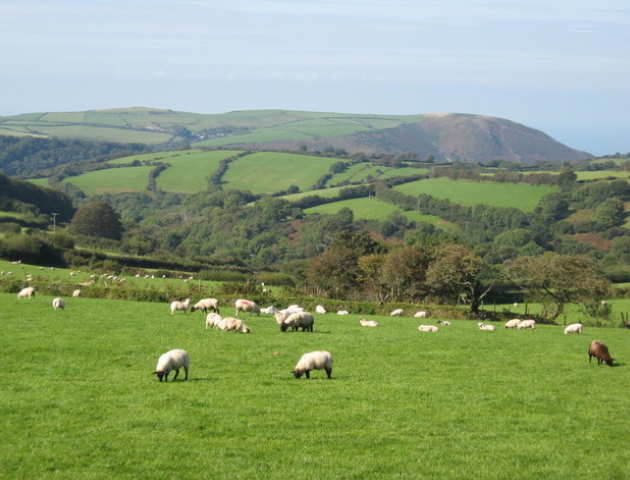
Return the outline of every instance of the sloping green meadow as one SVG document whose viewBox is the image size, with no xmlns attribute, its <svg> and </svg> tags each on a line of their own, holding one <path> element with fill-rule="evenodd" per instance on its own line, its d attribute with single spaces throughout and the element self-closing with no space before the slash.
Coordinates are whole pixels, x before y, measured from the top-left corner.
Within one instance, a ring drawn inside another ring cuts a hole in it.
<svg viewBox="0 0 630 480">
<path fill-rule="evenodd" d="M 246 316 L 252 335 L 203 329 L 202 313 L 169 315 L 164 305 L 87 299 L 69 299 L 66 310 L 53 312 L 49 296 L 20 301 L 13 295 L 1 294 L 0 321 L 4 328 L 3 367 L 4 377 L 0 397 L 1 420 L 0 459 L 4 478 L 40 478 L 107 479 L 237 478 L 304 479 L 343 478 L 539 479 L 590 478 L 625 479 L 630 468 L 630 452 L 624 445 L 630 426 L 630 399 L 626 393 L 630 378 L 630 332 L 617 329 L 587 329 L 583 336 L 564 336 L 560 327 L 542 326 L 534 331 L 479 332 L 474 322 L 457 321 L 435 334 L 419 333 L 414 319 L 379 317 L 379 329 L 360 328 L 357 316 L 317 315 L 314 333 L 281 333 L 270 316 Z M 173 348 L 185 348 L 191 355 L 190 381 L 159 383 L 152 374 L 159 354 Z M 319 370 L 309 379 L 294 380 L 289 372 L 303 352 L 326 348 L 335 356 L 332 381 Z M 603 341 L 624 365 L 614 368 L 587 363 L 586 347 L 594 337 Z"/>
<path fill-rule="evenodd" d="M 447 199 L 457 204 L 468 206 L 483 204 L 499 207 L 512 207 L 528 212 L 534 209 L 542 197 L 557 190 L 556 186 L 544 185 L 538 186 L 516 183 L 481 182 L 459 180 L 453 180 L 446 178 L 432 178 L 403 184 L 393 187 L 398 191 L 410 195 L 428 194 L 437 198 Z"/>
<path fill-rule="evenodd" d="M 143 166 L 139 167 L 127 167 L 107 169 L 94 171 L 64 179 L 64 182 L 72 183 L 89 195 L 104 194 L 109 193 L 111 194 L 133 192 L 140 192 L 146 190 L 148 183 L 148 174 L 155 167 L 149 166 Z"/>
<path fill-rule="evenodd" d="M 453 230 L 459 228 L 454 224 L 443 220 L 436 216 L 430 215 L 424 215 L 415 211 L 405 211 L 393 204 L 382 201 L 376 198 L 356 198 L 319 205 L 305 210 L 306 213 L 332 214 L 338 213 L 343 208 L 348 208 L 353 211 L 354 218 L 358 220 L 377 220 L 381 221 L 385 220 L 393 213 L 397 212 L 404 216 L 410 220 L 434 224 L 436 226 L 446 230 Z"/>
<path fill-rule="evenodd" d="M 328 171 L 331 165 L 340 159 L 327 158 L 296 154 L 268 152 L 261 152 L 242 157 L 230 163 L 229 167 L 223 178 L 225 189 L 235 188 L 233 189 L 249 190 L 254 194 L 267 193 L 272 193 L 287 189 L 290 185 L 296 185 L 302 190 L 307 190 L 322 176 Z"/>
</svg>

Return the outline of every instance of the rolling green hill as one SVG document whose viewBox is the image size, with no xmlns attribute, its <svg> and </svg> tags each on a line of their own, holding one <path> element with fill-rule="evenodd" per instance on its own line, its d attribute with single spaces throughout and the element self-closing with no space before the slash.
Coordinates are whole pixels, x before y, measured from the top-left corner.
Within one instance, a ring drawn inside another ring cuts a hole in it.
<svg viewBox="0 0 630 480">
<path fill-rule="evenodd" d="M 115 168 L 95 171 L 86 173 L 78 176 L 68 177 L 63 181 L 73 184 L 89 195 L 104 194 L 110 194 L 134 192 L 141 192 L 146 190 L 148 182 L 148 174 L 154 168 L 149 166 L 142 166 L 140 167 L 131 167 Z"/>
<path fill-rule="evenodd" d="M 296 150 L 302 146 L 315 150 L 338 148 L 351 152 L 384 153 L 414 152 L 422 157 L 433 156 L 439 159 L 466 161 L 483 161 L 499 159 L 528 163 L 539 161 L 561 162 L 585 159 L 591 156 L 561 144 L 542 132 L 505 119 L 471 114 L 378 115 L 274 110 L 236 111 L 222 114 L 201 114 L 153 108 L 136 107 L 130 108 L 77 112 L 37 113 L 0 118 L 0 134 L 53 136 L 63 138 L 72 138 L 153 144 L 178 143 L 186 142 L 202 146 L 247 148 L 252 149 L 285 149 Z"/>
</svg>

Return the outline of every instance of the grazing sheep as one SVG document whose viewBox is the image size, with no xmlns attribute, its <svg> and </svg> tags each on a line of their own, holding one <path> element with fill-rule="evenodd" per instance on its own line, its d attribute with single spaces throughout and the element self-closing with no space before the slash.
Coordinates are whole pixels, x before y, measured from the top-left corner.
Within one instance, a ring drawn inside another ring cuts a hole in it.
<svg viewBox="0 0 630 480">
<path fill-rule="evenodd" d="M 518 324 L 517 329 L 535 329 L 535 324 L 536 324 L 535 320 L 523 320 Z"/>
<path fill-rule="evenodd" d="M 296 379 L 300 378 L 304 374 L 308 380 L 310 378 L 310 371 L 315 369 L 319 370 L 324 369 L 326 372 L 329 379 L 331 379 L 333 359 L 331 353 L 327 351 L 314 351 L 305 354 L 301 357 L 291 373 L 293 374 Z"/>
<path fill-rule="evenodd" d="M 326 309 L 321 305 L 317 305 L 315 309 L 316 313 L 321 314 L 326 314 Z"/>
<path fill-rule="evenodd" d="M 296 331 L 301 328 L 303 332 L 304 331 L 308 331 L 313 332 L 314 321 L 314 317 L 311 313 L 307 312 L 296 312 L 298 313 L 293 313 L 285 317 L 280 324 L 280 328 L 283 332 L 290 328 L 294 331 Z M 278 317 L 275 318 L 278 320 Z"/>
<path fill-rule="evenodd" d="M 32 287 L 28 287 L 21 289 L 19 293 L 17 294 L 17 298 L 28 298 L 30 299 L 35 296 L 35 289 Z"/>
<path fill-rule="evenodd" d="M 175 370 L 174 382 L 179 374 L 179 369 L 183 367 L 185 372 L 185 380 L 188 380 L 190 356 L 185 350 L 175 349 L 162 354 L 159 358 L 154 373 L 158 378 L 161 383 L 163 379 L 168 383 L 168 376 L 171 370 Z"/>
<path fill-rule="evenodd" d="M 427 318 L 428 314 L 426 311 L 419 311 L 414 314 L 414 318 Z"/>
<path fill-rule="evenodd" d="M 339 315 L 348 315 L 349 313 L 348 311 L 344 310 L 340 310 L 336 313 Z"/>
<path fill-rule="evenodd" d="M 439 331 L 438 327 L 431 325 L 419 325 L 418 330 L 422 332 L 430 332 L 435 333 Z"/>
<path fill-rule="evenodd" d="M 590 345 L 588 349 L 589 363 L 591 362 L 592 357 L 597 358 L 598 364 L 605 363 L 610 366 L 613 366 L 614 360 L 611 356 L 606 345 L 600 341 L 593 341 Z"/>
<path fill-rule="evenodd" d="M 190 305 L 190 298 L 185 299 L 187 300 L 181 301 L 173 301 L 170 305 L 170 312 L 172 316 L 176 311 L 178 311 L 182 310 L 186 313 Z"/>
<path fill-rule="evenodd" d="M 582 334 L 582 330 L 583 326 L 581 323 L 575 323 L 567 326 L 564 330 L 564 334 L 574 334 L 572 333 Z"/>
<path fill-rule="evenodd" d="M 361 326 L 368 327 L 378 327 L 379 325 L 379 323 L 373 320 L 370 320 L 360 319 L 359 322 Z"/>
<path fill-rule="evenodd" d="M 490 331 L 495 331 L 496 329 L 497 328 L 493 325 L 486 324 L 482 322 L 478 323 L 479 330 Z"/>
<path fill-rule="evenodd" d="M 451 324 L 451 322 L 450 321 L 442 320 L 438 320 L 436 323 L 439 325 L 446 326 L 450 326 Z"/>
<path fill-rule="evenodd" d="M 242 333 L 252 333 L 248 326 L 238 318 L 231 317 L 227 317 L 223 319 L 222 330 L 231 331 L 238 331 Z"/>
<path fill-rule="evenodd" d="M 72 294 L 72 297 L 79 297 L 81 294 L 81 290 L 79 289 L 75 289 Z"/>
<path fill-rule="evenodd" d="M 403 309 L 394 309 L 390 314 L 390 316 L 401 316 L 403 312 Z"/>
<path fill-rule="evenodd" d="M 210 310 L 219 314 L 218 301 L 216 298 L 206 298 L 199 300 L 196 304 L 191 307 L 191 312 L 194 312 L 196 310 L 201 310 L 207 314 L 209 310 Z"/>
<path fill-rule="evenodd" d="M 269 314 L 273 315 L 274 314 L 278 311 L 275 306 L 271 305 L 271 306 L 264 308 L 260 309 L 261 313 L 265 314 Z"/>
<path fill-rule="evenodd" d="M 508 320 L 505 325 L 504 328 L 517 328 L 521 321 L 520 319 L 510 319 L 512 320 Z"/>
<path fill-rule="evenodd" d="M 205 323 L 206 329 L 209 327 L 215 328 L 219 328 L 223 329 L 223 317 L 217 313 L 209 313 L 206 318 L 206 322 Z"/>
<path fill-rule="evenodd" d="M 283 310 L 291 314 L 294 313 L 298 313 L 303 312 L 306 310 L 304 308 L 299 306 L 299 305 L 294 304 L 289 306 Z"/>
<path fill-rule="evenodd" d="M 236 310 L 235 315 L 237 317 L 239 312 L 252 312 L 258 315 L 260 314 L 260 310 L 256 303 L 250 300 L 244 299 L 237 299 L 235 302 L 235 306 Z"/>
<path fill-rule="evenodd" d="M 54 309 L 54 310 L 63 309 L 65 308 L 65 303 L 63 299 L 59 297 L 57 297 L 52 300 L 52 305 Z"/>
</svg>

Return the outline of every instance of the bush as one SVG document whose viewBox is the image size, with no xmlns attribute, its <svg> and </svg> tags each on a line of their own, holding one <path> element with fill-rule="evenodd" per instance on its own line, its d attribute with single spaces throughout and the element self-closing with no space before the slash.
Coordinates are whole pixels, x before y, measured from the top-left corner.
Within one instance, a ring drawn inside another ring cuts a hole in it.
<svg viewBox="0 0 630 480">
<path fill-rule="evenodd" d="M 0 223 L 0 233 L 16 233 L 16 234 L 21 232 L 21 228 L 20 224 L 11 222 L 6 222 L 4 223 Z"/>
<path fill-rule="evenodd" d="M 226 270 L 201 270 L 197 275 L 198 278 L 202 280 L 212 281 L 235 282 L 242 282 L 247 280 L 249 276 L 246 274 L 241 272 Z"/>
</svg>

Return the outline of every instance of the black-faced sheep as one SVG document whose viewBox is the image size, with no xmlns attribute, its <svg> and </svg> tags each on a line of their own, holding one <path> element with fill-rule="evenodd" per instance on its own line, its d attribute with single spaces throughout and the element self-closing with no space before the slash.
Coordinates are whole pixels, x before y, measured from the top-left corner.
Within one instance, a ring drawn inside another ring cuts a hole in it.
<svg viewBox="0 0 630 480">
<path fill-rule="evenodd" d="M 314 317 L 311 313 L 307 312 L 297 312 L 284 317 L 282 321 L 278 322 L 280 326 L 281 331 L 285 331 L 290 328 L 294 331 L 296 331 L 301 328 L 303 332 L 304 331 L 308 331 L 313 332 L 314 321 Z M 276 316 L 276 320 L 278 321 L 279 316 Z"/>
<path fill-rule="evenodd" d="M 65 308 L 65 303 L 63 299 L 59 297 L 57 297 L 52 300 L 52 306 L 54 310 L 63 309 Z"/>
</svg>

